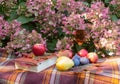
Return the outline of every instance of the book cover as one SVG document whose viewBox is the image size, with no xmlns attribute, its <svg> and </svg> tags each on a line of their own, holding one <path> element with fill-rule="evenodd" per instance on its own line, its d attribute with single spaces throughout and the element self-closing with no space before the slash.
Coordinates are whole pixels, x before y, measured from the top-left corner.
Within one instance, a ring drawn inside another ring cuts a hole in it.
<svg viewBox="0 0 120 84">
<path fill-rule="evenodd" d="M 56 63 L 57 58 L 58 57 L 53 55 L 50 55 L 46 56 L 40 56 L 33 58 L 22 57 L 15 59 L 15 65 L 16 69 L 21 69 L 35 72 L 39 72 L 44 70 L 52 66 Z"/>
</svg>

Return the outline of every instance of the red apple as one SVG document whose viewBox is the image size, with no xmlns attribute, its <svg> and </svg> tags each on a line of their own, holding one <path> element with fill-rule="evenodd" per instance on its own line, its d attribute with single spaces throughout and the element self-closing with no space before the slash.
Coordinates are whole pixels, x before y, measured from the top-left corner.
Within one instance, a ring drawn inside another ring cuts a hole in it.
<svg viewBox="0 0 120 84">
<path fill-rule="evenodd" d="M 82 50 L 78 51 L 78 55 L 82 57 L 86 57 L 88 53 L 89 52 L 85 49 L 80 49 Z"/>
<path fill-rule="evenodd" d="M 98 56 L 95 52 L 91 52 L 89 53 L 88 53 L 87 57 L 90 61 L 92 63 L 96 63 L 98 60 Z"/>
<path fill-rule="evenodd" d="M 32 53 L 33 51 L 34 55 L 39 56 L 45 55 L 44 54 L 46 50 L 46 48 L 44 44 L 34 44 L 32 48 Z"/>
<path fill-rule="evenodd" d="M 73 56 L 73 52 L 70 50 L 62 50 L 60 51 L 59 51 L 57 55 L 58 57 L 61 56 L 66 56 L 70 58 L 74 57 Z"/>
</svg>

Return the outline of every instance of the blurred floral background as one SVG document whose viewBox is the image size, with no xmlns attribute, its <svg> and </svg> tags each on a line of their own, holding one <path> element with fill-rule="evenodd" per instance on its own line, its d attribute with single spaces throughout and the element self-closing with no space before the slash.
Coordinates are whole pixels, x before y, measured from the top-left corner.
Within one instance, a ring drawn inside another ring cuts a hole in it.
<svg viewBox="0 0 120 84">
<path fill-rule="evenodd" d="M 0 48 L 7 49 L 8 53 L 11 52 L 15 52 L 16 54 L 20 54 L 26 52 L 32 52 L 31 48 L 34 44 L 38 43 L 42 43 L 46 45 L 47 49 L 47 52 L 55 52 L 66 49 L 72 50 L 75 53 L 81 49 L 84 48 L 88 50 L 90 52 L 92 51 L 97 53 L 100 57 L 109 56 L 114 54 L 116 55 L 120 55 L 120 1 L 118 0 L 0 0 Z"/>
</svg>

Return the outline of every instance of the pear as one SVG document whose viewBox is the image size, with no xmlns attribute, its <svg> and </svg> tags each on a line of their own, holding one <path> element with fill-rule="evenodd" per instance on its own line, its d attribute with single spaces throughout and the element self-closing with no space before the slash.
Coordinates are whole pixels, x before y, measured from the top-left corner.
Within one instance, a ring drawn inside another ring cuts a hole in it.
<svg viewBox="0 0 120 84">
<path fill-rule="evenodd" d="M 58 57 L 59 58 L 55 61 L 58 62 L 61 60 L 65 59 L 69 59 L 69 58 L 65 56 L 62 56 Z"/>
<path fill-rule="evenodd" d="M 58 58 L 56 62 L 56 68 L 61 71 L 65 71 L 71 69 L 74 65 L 74 64 L 73 60 L 68 57 L 64 56 L 62 56 Z"/>
</svg>

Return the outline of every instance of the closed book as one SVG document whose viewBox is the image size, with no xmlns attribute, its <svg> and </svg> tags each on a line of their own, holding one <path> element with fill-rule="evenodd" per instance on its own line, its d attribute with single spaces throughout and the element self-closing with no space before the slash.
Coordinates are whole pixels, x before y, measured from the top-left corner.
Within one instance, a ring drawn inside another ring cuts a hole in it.
<svg viewBox="0 0 120 84">
<path fill-rule="evenodd" d="M 22 57 L 15 59 L 15 65 L 16 69 L 21 69 L 29 71 L 38 72 L 42 71 L 52 66 L 56 63 L 57 57 L 58 56 L 39 56 L 35 58 L 33 58 L 35 59 L 31 58 Z"/>
</svg>

